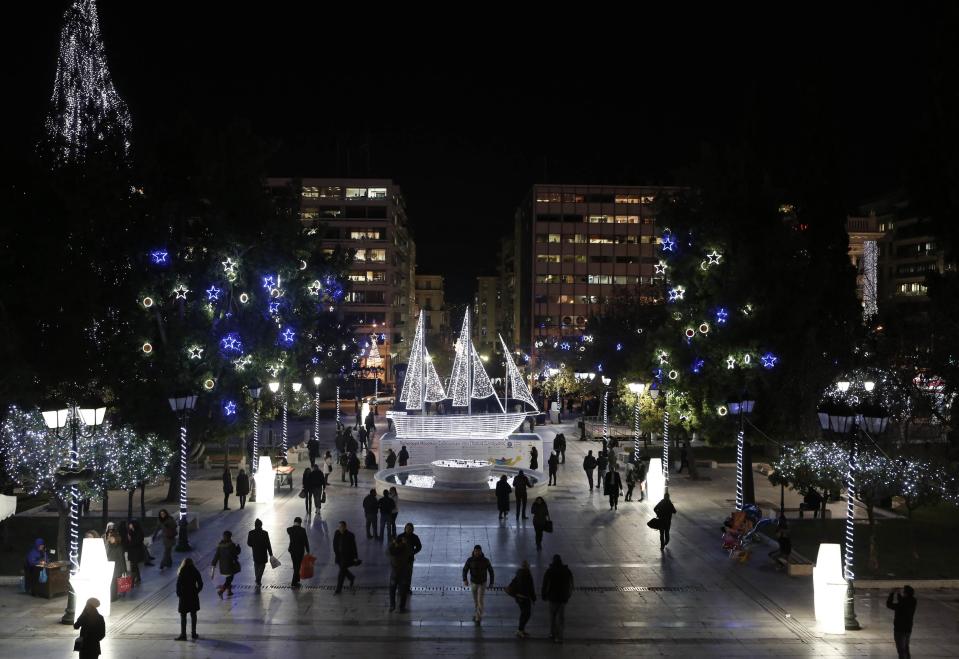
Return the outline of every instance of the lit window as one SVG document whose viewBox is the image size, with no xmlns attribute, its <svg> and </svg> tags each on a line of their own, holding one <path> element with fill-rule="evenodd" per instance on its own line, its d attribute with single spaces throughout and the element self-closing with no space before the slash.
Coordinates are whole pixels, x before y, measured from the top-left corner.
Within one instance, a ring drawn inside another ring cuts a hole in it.
<svg viewBox="0 0 959 659">
<path fill-rule="evenodd" d="M 338 186 L 327 186 L 319 188 L 319 197 L 322 198 L 338 199 L 342 199 L 342 188 Z"/>
<path fill-rule="evenodd" d="M 307 198 L 319 198 L 319 192 L 317 188 L 313 186 L 303 186 L 302 191 L 302 197 Z"/>
<path fill-rule="evenodd" d="M 566 237 L 567 242 L 577 244 L 582 243 L 586 243 L 586 236 L 583 234 L 568 234 Z"/>
<path fill-rule="evenodd" d="M 620 224 L 639 224 L 639 216 L 633 215 L 616 215 L 615 218 L 615 223 Z"/>
<path fill-rule="evenodd" d="M 372 249 L 368 251 L 368 260 L 374 262 L 386 262 L 386 249 Z"/>
<path fill-rule="evenodd" d="M 641 198 L 637 195 L 631 194 L 616 194 L 614 200 L 615 203 L 640 203 Z"/>
<path fill-rule="evenodd" d="M 612 244 L 614 241 L 612 236 L 590 235 L 588 242 L 594 244 Z"/>
<path fill-rule="evenodd" d="M 544 263 L 560 263 L 560 255 L 544 254 L 537 254 L 537 262 Z"/>
<path fill-rule="evenodd" d="M 560 243 L 561 241 L 561 235 L 559 234 L 548 234 L 548 243 Z"/>
<path fill-rule="evenodd" d="M 355 240 L 362 240 L 366 239 L 373 240 L 382 240 L 382 234 L 380 230 L 355 230 L 350 232 L 350 239 Z"/>
<path fill-rule="evenodd" d="M 367 195 L 367 188 L 351 188 L 347 187 L 346 190 L 346 199 L 352 199 L 365 198 Z"/>
<path fill-rule="evenodd" d="M 562 263 L 586 263 L 586 255 L 571 255 L 567 254 L 562 256 Z"/>
<path fill-rule="evenodd" d="M 387 189 L 384 187 L 380 187 L 378 188 L 369 188 L 369 192 L 368 197 L 371 199 L 385 199 L 387 196 Z"/>
<path fill-rule="evenodd" d="M 597 223 L 602 224 L 609 223 L 613 223 L 614 220 L 612 216 L 604 215 L 589 215 L 587 221 L 590 223 Z"/>
</svg>

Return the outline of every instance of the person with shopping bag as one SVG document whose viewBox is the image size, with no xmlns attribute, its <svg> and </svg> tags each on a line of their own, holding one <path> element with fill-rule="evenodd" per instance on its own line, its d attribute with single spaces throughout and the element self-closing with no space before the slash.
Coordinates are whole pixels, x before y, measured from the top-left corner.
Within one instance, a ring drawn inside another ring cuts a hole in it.
<svg viewBox="0 0 959 659">
<path fill-rule="evenodd" d="M 232 533 L 224 530 L 222 538 L 217 546 L 211 566 L 211 571 L 219 565 L 220 574 L 226 577 L 224 583 L 215 589 L 221 600 L 224 592 L 229 596 L 233 596 L 232 583 L 235 575 L 240 572 L 240 564 L 238 558 L 241 551 L 239 545 L 232 541 Z"/>
<path fill-rule="evenodd" d="M 257 587 L 261 586 L 262 576 L 267 562 L 273 555 L 270 539 L 267 531 L 263 530 L 263 524 L 260 519 L 256 519 L 253 530 L 249 531 L 248 535 L 247 544 L 251 549 L 254 564 L 255 584 Z"/>
<path fill-rule="evenodd" d="M 293 526 L 287 528 L 287 532 L 290 539 L 289 550 L 293 569 L 292 582 L 291 586 L 295 589 L 300 588 L 300 567 L 305 555 L 310 552 L 309 540 L 306 531 L 302 526 L 302 519 L 299 517 L 295 517 Z"/>
<path fill-rule="evenodd" d="M 347 529 L 346 521 L 340 521 L 337 530 L 334 534 L 333 547 L 335 562 L 339 567 L 336 589 L 333 594 L 341 594 L 344 580 L 348 578 L 352 589 L 356 577 L 350 572 L 349 568 L 360 564 L 356 542 L 354 534 Z"/>
</svg>

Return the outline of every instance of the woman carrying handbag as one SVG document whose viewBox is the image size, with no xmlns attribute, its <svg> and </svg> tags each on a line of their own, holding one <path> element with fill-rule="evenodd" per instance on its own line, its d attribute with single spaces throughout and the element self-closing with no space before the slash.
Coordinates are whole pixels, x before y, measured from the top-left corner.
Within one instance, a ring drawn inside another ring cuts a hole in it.
<svg viewBox="0 0 959 659">
<path fill-rule="evenodd" d="M 79 629 L 80 633 L 74 644 L 74 651 L 79 652 L 80 659 L 95 659 L 101 655 L 100 642 L 105 636 L 105 622 L 103 617 L 97 610 L 100 604 L 99 600 L 95 598 L 89 598 L 86 603 L 83 610 L 74 623 L 74 628 Z"/>
</svg>

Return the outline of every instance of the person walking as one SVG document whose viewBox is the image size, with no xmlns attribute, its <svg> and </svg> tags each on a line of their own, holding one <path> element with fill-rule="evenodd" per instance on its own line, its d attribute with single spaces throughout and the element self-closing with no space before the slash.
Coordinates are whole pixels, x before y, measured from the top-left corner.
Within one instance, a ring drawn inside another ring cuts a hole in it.
<svg viewBox="0 0 959 659">
<path fill-rule="evenodd" d="M 248 534 L 247 544 L 251 549 L 254 566 L 255 582 L 255 586 L 261 586 L 262 576 L 269 558 L 273 557 L 272 548 L 268 532 L 263 529 L 263 524 L 260 519 L 256 519 L 254 525 L 254 529 L 250 530 Z"/>
<path fill-rule="evenodd" d="M 400 611 L 404 613 L 410 588 L 413 566 L 412 549 L 408 543 L 405 533 L 391 539 L 388 549 L 390 560 L 390 576 L 389 589 L 390 613 L 396 609 L 396 595 L 398 589 L 400 594 Z"/>
<path fill-rule="evenodd" d="M 596 462 L 597 466 L 597 480 L 596 489 L 600 489 L 604 484 L 604 477 L 608 470 L 608 454 L 606 450 L 601 450 L 598 455 Z"/>
<path fill-rule="evenodd" d="M 326 482 L 324 474 L 320 469 L 319 465 L 313 465 L 311 470 L 310 485 L 310 490 L 309 495 L 312 496 L 314 509 L 319 514 L 321 507 Z"/>
<path fill-rule="evenodd" d="M 390 522 L 395 503 L 391 497 L 388 490 L 383 490 L 383 496 L 378 501 L 379 525 L 379 532 L 376 538 L 382 540 L 384 536 L 384 530 L 387 537 L 392 538 L 392 534 L 390 531 Z"/>
<path fill-rule="evenodd" d="M 228 467 L 225 467 L 222 476 L 222 489 L 224 497 L 223 511 L 230 510 L 228 505 L 229 497 L 234 491 L 231 472 Z"/>
<path fill-rule="evenodd" d="M 593 455 L 592 450 L 589 450 L 583 461 L 583 468 L 586 473 L 588 481 L 588 486 L 591 492 L 594 486 L 593 479 L 593 473 L 597 466 L 597 460 Z"/>
<path fill-rule="evenodd" d="M 403 445 L 398 455 L 399 461 L 399 467 L 406 467 L 410 458 L 410 455 L 405 445 Z"/>
<path fill-rule="evenodd" d="M 372 408 L 367 415 L 365 421 L 365 427 L 367 435 L 369 442 L 372 442 L 374 438 L 376 429 L 375 424 L 375 419 L 374 414 Z"/>
<path fill-rule="evenodd" d="M 631 502 L 633 492 L 636 482 L 636 466 L 631 466 L 627 469 L 626 476 L 626 493 L 624 499 L 627 502 Z"/>
<path fill-rule="evenodd" d="M 311 436 L 307 443 L 308 454 L 311 466 L 315 466 L 320 454 L 320 447 L 318 439 L 316 436 Z"/>
<path fill-rule="evenodd" d="M 293 526 L 286 528 L 290 541 L 288 550 L 291 556 L 291 561 L 293 569 L 292 581 L 291 586 L 295 589 L 300 588 L 300 566 L 303 559 L 304 555 L 310 551 L 309 540 L 306 531 L 302 526 L 302 519 L 295 516 Z"/>
<path fill-rule="evenodd" d="M 465 563 L 462 572 L 462 576 L 464 587 L 471 587 L 474 604 L 474 612 L 473 621 L 477 624 L 481 623 L 484 607 L 484 598 L 487 587 L 493 587 L 495 575 L 490 561 L 483 553 L 481 545 L 477 544 Z M 487 585 L 487 575 L 489 580 Z"/>
<path fill-rule="evenodd" d="M 362 413 L 359 400 L 359 397 L 355 397 L 355 422 L 354 429 L 358 429 L 362 424 Z"/>
<path fill-rule="evenodd" d="M 550 636 L 555 643 L 563 643 L 565 619 L 565 607 L 571 596 L 574 585 L 573 575 L 568 567 L 562 561 L 560 555 L 556 554 L 544 575 L 541 593 L 543 600 L 549 602 L 550 614 Z"/>
<path fill-rule="evenodd" d="M 676 510 L 670 499 L 670 495 L 666 492 L 662 500 L 654 506 L 654 513 L 659 520 L 659 528 L 661 551 L 664 550 L 670 539 L 670 529 L 672 516 L 676 514 Z"/>
<path fill-rule="evenodd" d="M 393 508 L 390 514 L 389 527 L 389 531 L 392 537 L 395 538 L 397 534 L 397 530 L 396 521 L 398 517 L 399 509 L 399 500 L 397 488 L 394 486 L 389 487 L 389 495 L 393 502 Z"/>
<path fill-rule="evenodd" d="M 111 581 L 111 602 L 117 600 L 119 596 L 117 580 L 127 572 L 125 553 L 122 539 L 115 528 L 111 528 L 105 534 L 107 560 L 113 564 L 113 573 Z"/>
<path fill-rule="evenodd" d="M 636 480 L 639 486 L 640 497 L 640 501 L 645 500 L 646 490 L 646 484 L 649 464 L 646 457 L 642 457 L 636 465 Z"/>
<path fill-rule="evenodd" d="M 549 479 L 548 480 L 548 485 L 557 485 L 557 474 L 559 462 L 557 454 L 553 451 L 547 461 Z"/>
<path fill-rule="evenodd" d="M 355 577 L 348 568 L 358 564 L 358 552 L 354 534 L 347 529 L 346 521 L 340 521 L 333 538 L 333 550 L 336 564 L 339 568 L 336 588 L 333 594 L 341 594 L 344 580 L 348 578 L 352 589 L 355 581 Z M 385 492 L 383 498 L 388 498 Z"/>
<path fill-rule="evenodd" d="M 195 566 L 192 558 L 186 556 L 177 570 L 176 593 L 178 600 L 178 611 L 180 615 L 180 635 L 174 639 L 182 642 L 186 640 L 186 622 L 187 614 L 190 614 L 191 622 L 191 636 L 195 641 L 199 638 L 196 630 L 197 626 L 197 613 L 200 608 L 199 595 L 203 588 L 202 577 L 199 570 Z"/>
<path fill-rule="evenodd" d="M 388 451 L 386 457 L 386 465 L 389 470 L 395 468 L 397 460 L 397 456 L 391 447 Z"/>
<path fill-rule="evenodd" d="M 536 547 L 538 550 L 542 548 L 542 542 L 543 534 L 551 522 L 547 505 L 545 501 L 542 497 L 537 497 L 534 501 L 530 509 L 533 519 L 533 524 L 535 533 Z"/>
<path fill-rule="evenodd" d="M 522 511 L 522 519 L 527 519 L 526 511 L 527 499 L 527 489 L 532 485 L 522 469 L 520 469 L 516 477 L 514 477 L 512 485 L 514 492 L 516 503 L 516 516 L 518 522 Z"/>
<path fill-rule="evenodd" d="M 899 659 L 910 659 L 911 655 L 909 647 L 917 601 L 914 595 L 914 590 L 909 584 L 900 589 L 896 589 L 889 593 L 886 603 L 886 607 L 894 611 L 894 639 Z"/>
<path fill-rule="evenodd" d="M 516 637 L 525 638 L 529 636 L 525 629 L 532 613 L 532 606 L 536 599 L 535 588 L 533 579 L 528 561 L 524 560 L 513 579 L 506 589 L 507 594 L 514 598 L 520 610 L 519 622 Z"/>
<path fill-rule="evenodd" d="M 160 563 L 160 571 L 172 567 L 172 552 L 177 534 L 177 525 L 166 509 L 161 509 L 158 514 L 158 521 L 152 537 L 155 541 L 157 537 L 161 537 L 164 550 Z"/>
<path fill-rule="evenodd" d="M 350 429 L 346 429 L 346 436 L 345 447 L 347 453 L 355 453 L 359 450 L 359 445 L 356 439 L 354 438 Z"/>
<path fill-rule="evenodd" d="M 677 473 L 681 473 L 684 467 L 689 471 L 688 452 L 689 442 L 684 442 L 681 448 L 680 455 L 680 466 Z"/>
<path fill-rule="evenodd" d="M 366 450 L 368 446 L 368 432 L 365 427 L 366 426 L 361 426 L 358 431 L 358 442 L 360 451 Z"/>
<path fill-rule="evenodd" d="M 129 519 L 126 525 L 125 533 L 120 537 L 123 541 L 123 548 L 127 555 L 127 560 L 130 566 L 130 575 L 133 579 L 133 584 L 138 586 L 141 582 L 140 565 L 144 560 L 145 553 L 144 540 L 144 534 L 138 521 Z"/>
<path fill-rule="evenodd" d="M 348 454 L 344 451 L 339 454 L 338 459 L 339 464 L 341 469 L 341 482 L 346 482 L 349 469 L 349 458 Z"/>
<path fill-rule="evenodd" d="M 530 451 L 530 461 L 529 468 L 532 472 L 538 469 L 538 451 L 536 446 L 531 446 Z"/>
<path fill-rule="evenodd" d="M 232 532 L 224 531 L 221 540 L 218 544 L 213 557 L 211 568 L 215 568 L 219 565 L 220 574 L 226 577 L 224 583 L 216 588 L 218 596 L 222 599 L 224 591 L 229 596 L 233 596 L 232 585 L 234 577 L 240 570 L 238 558 L 240 551 L 240 546 L 232 541 Z M 213 575 L 211 571 L 211 580 Z"/>
<path fill-rule="evenodd" d="M 367 496 L 362 501 L 366 525 L 366 535 L 368 539 L 372 539 L 378 537 L 376 527 L 379 504 L 375 488 L 373 488 Z"/>
<path fill-rule="evenodd" d="M 323 458 L 325 477 L 325 481 L 327 480 L 329 475 L 333 470 L 333 458 L 330 451 L 327 449 Z"/>
<path fill-rule="evenodd" d="M 80 644 L 79 655 L 80 659 L 94 659 L 101 654 L 100 642 L 105 638 L 106 633 L 104 617 L 97 610 L 101 602 L 96 598 L 88 598 L 81 613 L 73 624 L 74 628 L 79 630 L 79 640 Z"/>
<path fill-rule="evenodd" d="M 565 465 L 566 439 L 564 433 L 558 433 L 554 439 L 553 449 L 559 458 L 561 463 Z"/>
<path fill-rule="evenodd" d="M 404 527 L 404 533 L 399 535 L 404 536 L 411 552 L 410 557 L 410 562 L 411 564 L 415 562 L 415 555 L 419 553 L 422 549 L 422 544 L 419 537 L 414 531 L 414 525 L 411 523 L 406 523 Z"/>
<path fill-rule="evenodd" d="M 619 472 L 614 469 L 610 469 L 606 474 L 604 478 L 604 492 L 609 498 L 610 510 L 618 510 L 618 500 L 622 491 L 622 481 Z"/>
<path fill-rule="evenodd" d="M 355 450 L 349 453 L 348 463 L 350 480 L 350 487 L 358 487 L 358 475 L 360 467 L 360 462 L 356 453 Z"/>
<path fill-rule="evenodd" d="M 239 499 L 240 505 L 240 509 L 244 509 L 245 507 L 246 500 L 250 492 L 250 488 L 249 477 L 244 469 L 240 469 L 236 479 L 236 495 Z"/>
<path fill-rule="evenodd" d="M 312 487 L 313 473 L 311 468 L 308 467 L 303 471 L 300 497 L 303 498 L 305 507 L 305 514 L 308 518 L 312 513 L 312 503 L 313 505 Z"/>
<path fill-rule="evenodd" d="M 506 474 L 502 474 L 497 482 L 495 490 L 498 510 L 498 519 L 503 520 L 507 518 L 510 510 L 510 496 L 512 489 L 508 482 L 508 478 Z"/>
<path fill-rule="evenodd" d="M 338 428 L 336 433 L 334 442 L 337 456 L 338 460 L 345 452 L 345 436 L 342 427 Z"/>
</svg>

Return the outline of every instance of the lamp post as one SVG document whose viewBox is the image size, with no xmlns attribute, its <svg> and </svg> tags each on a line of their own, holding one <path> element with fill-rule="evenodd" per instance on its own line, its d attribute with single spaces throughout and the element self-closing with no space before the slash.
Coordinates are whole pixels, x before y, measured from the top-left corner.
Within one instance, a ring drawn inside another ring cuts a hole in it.
<svg viewBox="0 0 959 659">
<path fill-rule="evenodd" d="M 603 407 L 603 449 L 604 451 L 608 450 L 609 434 L 608 411 L 608 402 L 609 386 L 611 382 L 611 378 L 602 375 L 601 380 L 605 388 L 604 390 Z"/>
<path fill-rule="evenodd" d="M 340 428 L 340 415 L 341 411 L 340 396 L 340 387 L 338 383 L 336 386 L 336 414 L 335 412 L 336 420 L 336 427 L 338 431 Z"/>
<path fill-rule="evenodd" d="M 557 377 L 561 372 L 561 370 L 557 368 L 548 368 L 546 371 L 548 376 L 552 379 L 555 379 L 557 403 L 558 407 L 560 406 L 560 385 L 559 381 Z M 559 419 L 559 410 L 557 416 L 557 422 Z"/>
<path fill-rule="evenodd" d="M 740 400 L 732 401 L 728 401 L 728 412 L 739 416 L 739 430 L 737 434 L 736 510 L 739 511 L 743 510 L 744 502 L 744 457 L 743 453 L 744 449 L 744 427 L 745 415 L 751 414 L 756 401 L 747 399 L 745 393 Z"/>
<path fill-rule="evenodd" d="M 584 387 L 581 397 L 581 418 L 580 422 L 581 426 L 581 435 L 580 440 L 585 442 L 585 389 Z M 576 380 L 584 383 L 586 382 L 590 382 L 595 379 L 596 374 L 592 372 L 575 372 L 574 376 Z"/>
<path fill-rule="evenodd" d="M 818 415 L 823 431 L 831 430 L 841 437 L 846 437 L 849 444 L 845 481 L 847 502 L 843 551 L 843 576 L 847 583 L 844 617 L 845 630 L 857 630 L 862 629 L 856 618 L 854 596 L 854 547 L 855 533 L 854 518 L 858 469 L 858 435 L 862 424 L 874 434 L 883 433 L 888 425 L 889 418 L 880 410 L 870 410 L 857 398 L 856 404 L 834 405 L 824 410 L 820 410 Z M 837 391 L 844 394 L 848 392 L 851 386 L 851 382 L 843 380 L 837 383 Z M 875 382 L 865 381 L 862 388 L 870 394 L 875 388 Z M 866 415 L 864 411 L 874 413 Z"/>
<path fill-rule="evenodd" d="M 628 390 L 637 397 L 634 409 L 634 464 L 638 464 L 640 460 L 641 456 L 640 425 L 640 403 L 642 395 L 649 385 L 645 383 L 636 383 L 632 382 L 627 384 Z"/>
<path fill-rule="evenodd" d="M 258 467 L 259 458 L 258 443 L 259 407 L 259 400 L 262 389 L 259 385 L 248 389 L 253 400 L 252 421 L 252 458 L 251 472 L 255 477 Z"/>
<path fill-rule="evenodd" d="M 315 409 L 314 432 L 315 439 L 319 442 L 320 418 L 320 385 L 322 381 L 322 377 L 318 376 L 314 376 L 313 381 L 315 388 Z"/>
<path fill-rule="evenodd" d="M 663 489 L 664 493 L 668 493 L 669 467 L 669 429 L 670 425 L 669 414 L 667 399 L 667 393 L 665 389 L 664 382 L 662 382 L 662 396 L 661 403 L 663 410 L 663 423 L 662 440 L 663 444 L 662 453 L 662 461 Z M 658 399 L 660 393 L 660 389 L 656 387 L 650 387 L 649 394 L 654 400 Z"/>
<path fill-rule="evenodd" d="M 288 409 L 289 397 L 285 389 L 281 392 L 281 386 L 279 381 L 271 381 L 268 386 L 273 394 L 280 392 L 282 400 L 282 426 L 281 453 L 280 457 L 284 459 L 287 457 L 288 445 Z M 291 384 L 292 393 L 298 393 L 302 387 L 302 383 L 295 382 Z"/>
<path fill-rule="evenodd" d="M 188 474 L 188 464 L 187 423 L 189 412 L 195 408 L 197 398 L 196 394 L 169 398 L 170 407 L 178 417 L 180 429 L 180 477 L 179 500 L 179 527 L 178 540 L 175 549 L 179 552 L 184 552 L 192 550 L 188 540 L 188 524 L 187 520 L 188 504 L 187 500 Z"/>
<path fill-rule="evenodd" d="M 88 408 L 69 408 L 42 412 L 44 422 L 58 440 L 66 439 L 61 430 L 69 425 L 69 436 L 71 443 L 69 469 L 75 473 L 79 467 L 79 452 L 78 441 L 81 436 L 85 439 L 93 438 L 97 426 L 101 425 L 105 414 L 106 407 Z M 76 594 L 72 582 L 79 569 L 79 533 L 78 529 L 79 495 L 78 483 L 74 482 L 70 484 L 70 508 L 69 525 L 70 539 L 69 554 L 71 586 L 68 592 L 67 606 L 61 619 L 62 624 L 73 624 L 75 619 L 76 605 Z M 88 430 L 82 431 L 80 425 L 85 426 Z"/>
</svg>

